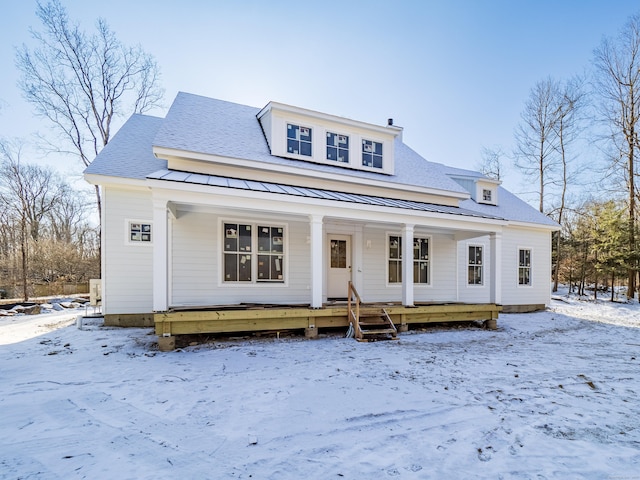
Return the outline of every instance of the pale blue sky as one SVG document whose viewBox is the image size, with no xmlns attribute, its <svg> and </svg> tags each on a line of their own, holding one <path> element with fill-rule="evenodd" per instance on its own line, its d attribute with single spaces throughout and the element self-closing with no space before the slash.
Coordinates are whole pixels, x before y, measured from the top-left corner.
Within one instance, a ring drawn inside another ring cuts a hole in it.
<svg viewBox="0 0 640 480">
<path fill-rule="evenodd" d="M 628 0 L 523 0 L 305 1 L 109 0 L 63 0 L 71 16 L 90 29 L 96 18 L 102 15 L 123 42 L 141 45 L 158 60 L 162 70 L 167 108 L 179 90 L 260 107 L 272 100 L 383 125 L 390 116 L 404 131 L 404 141 L 428 160 L 473 169 L 479 164 L 482 146 L 512 150 L 513 133 L 533 83 L 548 76 L 562 80 L 590 68 L 593 51 L 604 36 L 615 35 L 631 15 L 640 12 L 640 2 Z M 28 138 L 32 132 L 47 129 L 47 124 L 33 117 L 16 86 L 18 74 L 14 66 L 14 47 L 30 41 L 29 26 L 39 28 L 35 0 L 4 0 L 0 20 L 0 136 Z M 514 171 L 507 171 L 505 186 L 517 193 L 522 188 Z M 80 163 L 61 164 L 58 159 L 56 166 L 65 171 L 80 172 Z"/>
</svg>

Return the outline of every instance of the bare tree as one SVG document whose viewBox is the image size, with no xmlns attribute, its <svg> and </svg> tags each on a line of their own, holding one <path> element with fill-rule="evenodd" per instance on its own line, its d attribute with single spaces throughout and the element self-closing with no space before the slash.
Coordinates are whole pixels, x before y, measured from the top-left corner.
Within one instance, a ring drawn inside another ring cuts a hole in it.
<svg viewBox="0 0 640 480">
<path fill-rule="evenodd" d="M 112 133 L 112 123 L 115 117 L 137 113 L 143 113 L 160 104 L 164 92 L 159 85 L 159 68 L 154 58 L 139 47 L 127 47 L 119 41 L 103 19 L 97 19 L 95 33 L 89 34 L 80 29 L 79 25 L 70 21 L 66 10 L 59 0 L 54 0 L 45 4 L 38 2 L 36 13 L 42 24 L 43 31 L 30 31 L 37 47 L 31 48 L 24 45 L 17 51 L 16 64 L 22 75 L 19 85 L 27 101 L 34 105 L 36 113 L 48 119 L 71 147 L 69 151 L 78 156 L 85 166 L 89 165 L 102 148 L 109 143 Z M 95 186 L 98 214 L 101 210 L 100 189 Z M 52 150 L 60 150 L 57 142 L 49 145 Z"/>
<path fill-rule="evenodd" d="M 638 267 L 638 260 L 636 236 L 636 154 L 640 148 L 638 133 L 640 118 L 640 13 L 629 18 L 617 37 L 603 39 L 600 46 L 594 51 L 594 62 L 596 70 L 595 82 L 596 92 L 599 98 L 599 114 L 609 129 L 608 139 L 612 147 L 613 154 L 610 159 L 611 169 L 622 173 L 617 177 L 622 179 L 628 200 L 627 210 L 628 228 L 628 249 L 630 256 L 628 263 L 628 295 L 631 299 L 635 296 Z"/>
<path fill-rule="evenodd" d="M 7 142 L 0 142 L 0 192 L 1 204 L 16 217 L 19 223 L 23 294 L 25 300 L 29 298 L 28 287 L 29 247 L 29 238 L 37 242 L 40 236 L 42 221 L 59 199 L 60 192 L 56 187 L 56 180 L 52 170 L 39 167 L 35 165 L 23 165 L 20 160 L 21 146 Z"/>
<path fill-rule="evenodd" d="M 515 166 L 519 169 L 528 177 L 534 179 L 538 184 L 539 211 L 545 213 L 545 188 L 553 182 L 554 170 L 558 169 L 555 157 L 558 146 L 556 127 L 558 120 L 558 100 L 560 96 L 560 83 L 550 78 L 536 83 L 532 89 L 521 116 L 522 121 L 518 126 L 515 134 L 517 145 L 515 155 Z"/>
<path fill-rule="evenodd" d="M 562 225 L 564 218 L 564 213 L 567 206 L 567 193 L 570 182 L 575 173 L 570 167 L 573 158 L 567 151 L 583 130 L 581 114 L 585 106 L 585 95 L 583 87 L 583 80 L 579 77 L 575 77 L 560 87 L 559 96 L 557 100 L 556 120 L 553 127 L 556 137 L 556 145 L 559 162 L 559 171 L 555 182 L 560 191 L 557 206 L 552 213 L 558 223 Z M 563 261 L 561 231 L 555 233 L 556 264 L 554 270 L 554 292 L 558 290 L 560 265 Z"/>
<path fill-rule="evenodd" d="M 483 147 L 481 153 L 481 161 L 478 169 L 486 176 L 499 181 L 502 179 L 504 170 L 503 159 L 506 155 L 500 147 L 489 148 L 487 147 Z"/>
</svg>

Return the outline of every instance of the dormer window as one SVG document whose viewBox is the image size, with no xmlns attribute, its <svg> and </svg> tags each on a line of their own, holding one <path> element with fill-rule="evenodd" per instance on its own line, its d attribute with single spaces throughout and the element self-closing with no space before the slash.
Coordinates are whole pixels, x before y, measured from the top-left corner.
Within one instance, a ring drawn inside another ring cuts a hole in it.
<svg viewBox="0 0 640 480">
<path fill-rule="evenodd" d="M 312 128 L 300 126 L 299 125 L 287 124 L 287 152 L 296 155 L 312 156 Z"/>
<path fill-rule="evenodd" d="M 483 189 L 482 192 L 483 201 L 488 203 L 492 203 L 493 202 L 492 197 L 492 190 L 488 189 Z"/>
<path fill-rule="evenodd" d="M 348 136 L 330 132 L 327 132 L 326 151 L 326 159 L 343 163 L 349 163 L 349 138 Z"/>
<path fill-rule="evenodd" d="M 383 165 L 382 158 L 382 143 L 377 142 L 363 139 L 362 142 L 362 166 L 377 168 L 382 169 Z"/>
</svg>

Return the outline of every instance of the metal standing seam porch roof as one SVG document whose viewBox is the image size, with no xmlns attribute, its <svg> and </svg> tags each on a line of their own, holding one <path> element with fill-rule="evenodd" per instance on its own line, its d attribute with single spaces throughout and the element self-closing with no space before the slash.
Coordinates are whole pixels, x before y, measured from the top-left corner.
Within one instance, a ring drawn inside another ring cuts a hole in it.
<svg viewBox="0 0 640 480">
<path fill-rule="evenodd" d="M 186 172 L 167 169 L 161 169 L 147 176 L 148 179 L 219 187 L 294 196 L 368 205 L 406 209 L 434 213 L 456 215 L 496 220 L 507 220 L 497 216 L 475 212 L 464 208 L 398 199 L 387 198 L 360 194 L 356 194 L 320 189 L 227 177 Z"/>
</svg>

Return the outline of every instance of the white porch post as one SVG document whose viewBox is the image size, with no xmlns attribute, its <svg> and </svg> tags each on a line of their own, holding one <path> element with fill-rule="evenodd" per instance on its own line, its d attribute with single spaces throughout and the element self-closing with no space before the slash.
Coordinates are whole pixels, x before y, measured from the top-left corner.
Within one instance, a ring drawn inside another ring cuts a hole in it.
<svg viewBox="0 0 640 480">
<path fill-rule="evenodd" d="M 490 302 L 497 304 L 502 304 L 501 292 L 502 282 L 502 232 L 494 232 L 490 234 L 490 246 L 491 266 L 490 268 L 491 278 Z"/>
<path fill-rule="evenodd" d="M 323 232 L 323 215 L 310 215 L 310 242 L 311 264 L 311 308 L 321 308 L 323 297 L 323 267 L 324 263 Z"/>
<path fill-rule="evenodd" d="M 156 312 L 163 312 L 168 310 L 168 218 L 167 200 L 154 199 L 153 204 L 153 228 L 152 235 L 153 247 L 153 310 Z"/>
<path fill-rule="evenodd" d="M 413 269 L 413 244 L 414 240 L 413 236 L 414 230 L 414 225 L 410 224 L 405 224 L 403 228 L 402 237 L 402 302 L 404 306 L 414 306 L 414 292 Z"/>
</svg>

